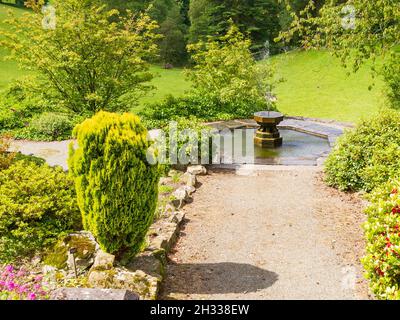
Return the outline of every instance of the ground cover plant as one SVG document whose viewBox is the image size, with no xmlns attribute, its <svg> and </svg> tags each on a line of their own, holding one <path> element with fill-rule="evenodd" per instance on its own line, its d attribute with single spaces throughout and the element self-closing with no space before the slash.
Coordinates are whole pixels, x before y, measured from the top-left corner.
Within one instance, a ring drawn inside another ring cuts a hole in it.
<svg viewBox="0 0 400 320">
<path fill-rule="evenodd" d="M 80 228 L 81 222 L 75 194 L 73 180 L 60 168 L 52 168 L 47 165 L 41 165 L 23 160 L 15 162 L 7 168 L 0 171 L 0 259 L 3 263 L 17 261 L 22 258 L 30 256 L 41 251 L 55 242 L 60 235 Z"/>
</svg>

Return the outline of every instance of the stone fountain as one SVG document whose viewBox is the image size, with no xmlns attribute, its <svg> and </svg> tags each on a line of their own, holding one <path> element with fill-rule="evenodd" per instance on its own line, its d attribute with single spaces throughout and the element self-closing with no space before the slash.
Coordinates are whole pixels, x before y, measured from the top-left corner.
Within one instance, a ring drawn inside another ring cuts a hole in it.
<svg viewBox="0 0 400 320">
<path fill-rule="evenodd" d="M 283 121 L 284 117 L 281 113 L 273 111 L 262 111 L 254 114 L 254 119 L 260 127 L 256 132 L 254 140 L 255 144 L 267 148 L 276 148 L 282 146 L 283 140 L 277 127 L 278 124 Z"/>
</svg>

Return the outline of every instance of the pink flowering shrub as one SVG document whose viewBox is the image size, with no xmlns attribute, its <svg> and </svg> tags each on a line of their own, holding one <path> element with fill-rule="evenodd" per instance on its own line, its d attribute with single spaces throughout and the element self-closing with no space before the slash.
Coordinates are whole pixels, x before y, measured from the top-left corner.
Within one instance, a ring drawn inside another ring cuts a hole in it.
<svg viewBox="0 0 400 320">
<path fill-rule="evenodd" d="M 363 259 L 363 263 L 366 271 L 366 275 L 370 282 L 370 286 L 373 292 L 378 299 L 389 300 L 400 300 L 400 182 L 391 182 L 376 191 L 369 196 L 371 204 L 367 209 L 368 221 L 364 224 L 364 228 L 367 240 L 366 255 Z"/>
<path fill-rule="evenodd" d="M 13 266 L 9 265 L 2 270 L 0 270 L 0 300 L 39 300 L 48 298 L 48 294 L 42 285 L 42 276 L 35 276 L 21 268 L 22 269 L 15 269 Z"/>
</svg>

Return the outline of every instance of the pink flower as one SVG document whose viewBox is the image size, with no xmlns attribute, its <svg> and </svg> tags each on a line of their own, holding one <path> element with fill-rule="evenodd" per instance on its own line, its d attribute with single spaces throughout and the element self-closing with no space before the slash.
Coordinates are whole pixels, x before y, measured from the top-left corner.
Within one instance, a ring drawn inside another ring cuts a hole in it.
<svg viewBox="0 0 400 320">
<path fill-rule="evenodd" d="M 36 276 L 34 280 L 37 282 L 41 281 L 43 278 L 43 276 L 39 276 L 41 275 L 37 276 Z"/>
<path fill-rule="evenodd" d="M 13 282 L 9 282 L 7 285 L 8 290 L 14 290 L 16 286 L 17 285 Z"/>
<path fill-rule="evenodd" d="M 8 264 L 5 268 L 6 271 L 10 273 L 11 272 L 14 270 L 13 266 L 9 265 Z"/>
<path fill-rule="evenodd" d="M 35 300 L 36 298 L 36 294 L 32 292 L 28 294 L 28 300 Z"/>
<path fill-rule="evenodd" d="M 19 287 L 19 293 L 23 293 L 27 292 L 27 286 L 25 285 L 21 285 L 23 286 Z"/>
<path fill-rule="evenodd" d="M 18 271 L 17 276 L 18 277 L 23 277 L 25 275 L 25 271 L 22 269 Z"/>
</svg>

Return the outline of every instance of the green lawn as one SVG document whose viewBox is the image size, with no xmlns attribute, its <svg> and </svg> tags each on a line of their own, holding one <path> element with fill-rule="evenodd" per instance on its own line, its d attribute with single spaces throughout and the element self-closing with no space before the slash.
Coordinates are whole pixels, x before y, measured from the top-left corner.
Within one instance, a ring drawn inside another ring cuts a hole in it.
<svg viewBox="0 0 400 320">
<path fill-rule="evenodd" d="M 147 96 L 141 99 L 141 103 L 145 103 L 162 100 L 166 96 L 170 94 L 177 96 L 183 95 L 186 91 L 190 89 L 190 83 L 185 79 L 184 70 L 179 68 L 171 69 L 167 70 L 163 68 L 156 66 L 152 66 L 151 70 L 154 75 L 154 79 L 152 80 L 152 84 L 156 89 L 148 94 Z"/>
<path fill-rule="evenodd" d="M 356 74 L 347 75 L 346 70 L 342 68 L 339 61 L 331 56 L 326 52 L 294 52 L 272 58 L 276 67 L 277 77 L 286 81 L 277 85 L 276 92 L 278 99 L 277 105 L 280 111 L 288 115 L 305 116 L 353 122 L 365 115 L 372 114 L 383 102 L 382 83 L 379 79 L 375 79 L 376 85 L 370 92 L 368 86 L 374 82 L 372 78 L 368 67 L 364 67 Z M 156 89 L 140 100 L 140 104 L 162 100 L 167 94 L 181 95 L 191 87 L 185 79 L 182 69 L 166 70 L 160 67 L 154 66 L 150 69 L 156 75 L 152 82 Z M 0 90 L 12 80 L 26 74 L 18 69 L 16 63 L 9 61 L 3 61 L 2 57 L 6 54 L 5 50 L 0 48 Z M 23 10 L 0 4 L 0 29 L 5 25 L 1 23 L 8 9 L 22 12 Z"/>
<path fill-rule="evenodd" d="M 283 77 L 286 81 L 277 85 L 276 92 L 278 99 L 278 107 L 280 111 L 286 114 L 339 120 L 344 121 L 355 121 L 361 117 L 375 112 L 382 103 L 383 97 L 382 93 L 383 85 L 381 79 L 372 79 L 369 67 L 365 66 L 358 73 L 347 75 L 347 70 L 341 67 L 340 61 L 326 52 L 317 52 L 294 52 L 274 58 L 276 65 L 277 77 Z M 367 88 L 376 81 L 371 91 Z"/>
<path fill-rule="evenodd" d="M 27 73 L 20 70 L 15 62 L 11 61 L 4 60 L 4 57 L 7 56 L 7 51 L 3 48 L 0 47 L 0 90 L 2 89 L 13 80 L 20 77 Z M 6 19 L 8 10 L 11 10 L 17 13 L 22 13 L 25 11 L 22 9 L 16 8 L 8 5 L 0 4 L 0 29 L 6 27 L 2 20 Z"/>
</svg>

